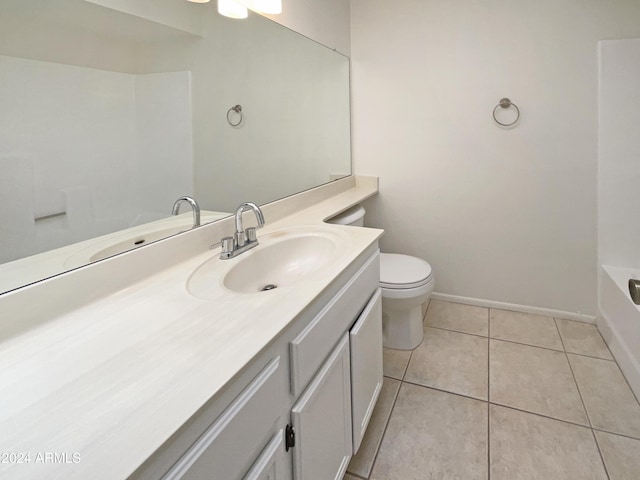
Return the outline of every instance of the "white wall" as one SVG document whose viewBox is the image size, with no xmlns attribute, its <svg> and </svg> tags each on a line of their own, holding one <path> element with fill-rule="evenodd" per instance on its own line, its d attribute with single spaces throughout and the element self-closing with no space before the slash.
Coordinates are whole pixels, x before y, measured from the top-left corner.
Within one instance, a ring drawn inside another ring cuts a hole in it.
<svg viewBox="0 0 640 480">
<path fill-rule="evenodd" d="M 385 227 L 382 249 L 421 256 L 434 265 L 436 292 L 593 315 L 596 309 L 597 41 L 604 38 L 640 35 L 640 3 L 633 0 L 606 2 L 574 0 L 508 1 L 500 0 L 440 2 L 423 0 L 351 0 L 355 173 L 381 176 L 379 196 L 368 203 L 368 225 Z M 500 98 L 507 96 L 519 106 L 523 117 L 516 128 L 504 129 L 495 125 L 490 114 Z"/>
<path fill-rule="evenodd" d="M 603 41 L 600 45 L 600 103 L 599 136 L 598 207 L 598 264 L 634 268 L 640 268 L 640 50 L 640 39 Z"/>
</svg>

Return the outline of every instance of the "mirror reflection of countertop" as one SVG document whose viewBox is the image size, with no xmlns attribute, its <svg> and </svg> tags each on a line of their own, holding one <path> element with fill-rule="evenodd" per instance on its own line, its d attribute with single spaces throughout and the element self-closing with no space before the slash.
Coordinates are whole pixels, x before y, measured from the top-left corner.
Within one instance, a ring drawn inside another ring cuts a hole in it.
<svg viewBox="0 0 640 480">
<path fill-rule="evenodd" d="M 63 273 L 71 269 L 80 267 L 125 251 L 133 249 L 175 234 L 190 230 L 192 226 L 192 212 L 186 212 L 179 215 L 143 224 L 119 231 L 27 257 L 0 265 L 0 293 L 9 291 L 13 289 Z M 227 212 L 201 211 L 201 224 L 214 221 L 232 215 Z M 144 240 L 140 245 L 135 245 L 139 240 Z"/>
<path fill-rule="evenodd" d="M 335 278 L 382 235 L 382 230 L 324 224 L 325 219 L 377 193 L 377 179 L 372 179 L 294 212 L 295 196 L 279 205 L 286 216 L 270 222 L 270 210 L 266 207 L 267 226 L 257 233 L 267 248 L 282 235 L 297 238 L 315 229 L 338 245 L 330 261 L 300 280 L 266 292 L 246 293 L 226 288 L 221 282 L 244 256 L 216 265 L 207 299 L 191 294 L 187 286 L 191 275 L 218 255 L 220 248 L 202 251 L 130 285 L 125 283 L 109 294 L 37 323 L 25 312 L 26 329 L 16 331 L 21 312 L 11 310 L 16 304 L 0 302 L 8 315 L 6 324 L 0 319 L 0 382 L 9 394 L 0 396 L 0 452 L 65 452 L 72 461 L 75 452 L 81 461 L 75 463 L 13 465 L 0 464 L 0 476 L 7 474 L 12 478 L 124 479 L 136 469 L 299 315 Z M 116 272 L 127 258 L 138 258 L 136 250 L 66 275 L 82 272 L 105 272 L 111 261 Z M 153 260 L 153 249 L 161 254 L 166 245 L 178 245 L 181 235 L 144 248 L 146 257 Z M 223 234 L 233 222 L 225 220 L 207 227 L 209 232 L 193 232 L 184 235 Z M 53 311 L 59 311 L 61 299 L 51 299 Z M 259 246 L 243 255 L 257 255 Z"/>
</svg>

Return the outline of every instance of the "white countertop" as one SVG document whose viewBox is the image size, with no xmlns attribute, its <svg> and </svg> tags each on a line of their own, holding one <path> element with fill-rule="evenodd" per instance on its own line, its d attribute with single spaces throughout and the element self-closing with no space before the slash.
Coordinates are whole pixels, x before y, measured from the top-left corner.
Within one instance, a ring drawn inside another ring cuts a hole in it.
<svg viewBox="0 0 640 480">
<path fill-rule="evenodd" d="M 267 292 L 268 296 L 236 293 L 221 289 L 213 302 L 191 296 L 185 287 L 189 276 L 201 264 L 219 253 L 219 248 L 205 251 L 79 308 L 64 313 L 0 341 L 0 462 L 4 453 L 30 454 L 29 463 L 0 463 L 0 478 L 125 479 L 149 457 L 201 407 L 267 345 L 363 251 L 381 236 L 382 230 L 330 225 L 324 227 L 346 232 L 348 238 L 338 259 L 309 280 Z M 374 194 L 378 187 L 367 184 L 358 186 L 269 224 L 258 232 L 258 237 L 293 226 L 318 226 L 325 219 Z M 66 463 L 46 462 L 46 453 L 64 454 Z"/>
</svg>

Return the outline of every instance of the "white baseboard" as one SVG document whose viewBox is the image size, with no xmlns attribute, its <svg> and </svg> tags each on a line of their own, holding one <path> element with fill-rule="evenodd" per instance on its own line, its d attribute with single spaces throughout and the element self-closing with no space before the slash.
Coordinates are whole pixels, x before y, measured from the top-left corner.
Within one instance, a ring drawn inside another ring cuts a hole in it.
<svg viewBox="0 0 640 480">
<path fill-rule="evenodd" d="M 538 307 L 486 300 L 459 296 L 433 292 L 431 296 L 431 299 L 476 306 L 528 313 L 553 317 L 578 321 L 591 324 L 596 324 L 596 318 L 595 316 L 578 313 Z"/>
</svg>

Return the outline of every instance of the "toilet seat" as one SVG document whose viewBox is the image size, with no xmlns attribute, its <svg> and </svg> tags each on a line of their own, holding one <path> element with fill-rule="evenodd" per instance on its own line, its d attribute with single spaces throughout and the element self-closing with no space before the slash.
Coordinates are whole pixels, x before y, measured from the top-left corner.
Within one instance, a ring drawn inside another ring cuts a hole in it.
<svg viewBox="0 0 640 480">
<path fill-rule="evenodd" d="M 422 287 L 431 281 L 432 277 L 432 269 L 429 263 L 419 258 L 400 254 L 396 254 L 380 253 L 380 287 L 392 290 L 402 290 Z"/>
</svg>

